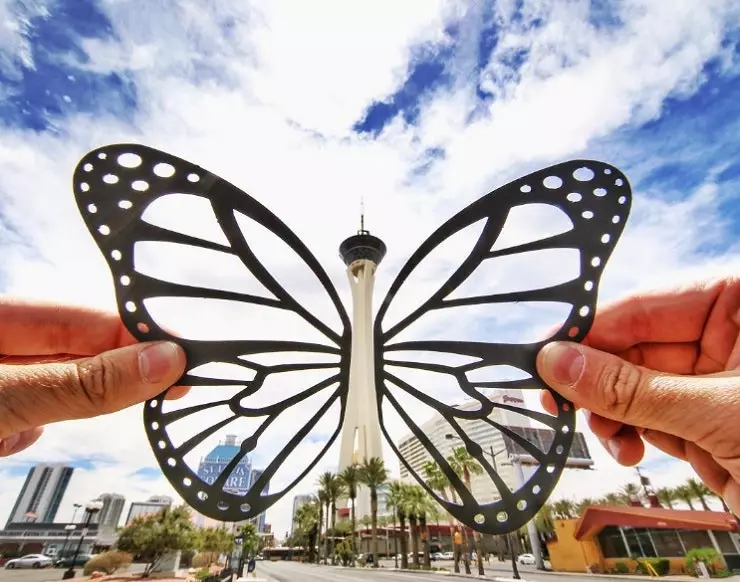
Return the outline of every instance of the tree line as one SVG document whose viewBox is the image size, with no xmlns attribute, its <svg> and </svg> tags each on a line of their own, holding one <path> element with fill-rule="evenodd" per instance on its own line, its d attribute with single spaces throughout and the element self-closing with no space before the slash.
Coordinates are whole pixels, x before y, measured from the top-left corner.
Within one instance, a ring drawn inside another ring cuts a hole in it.
<svg viewBox="0 0 740 582">
<path fill-rule="evenodd" d="M 391 480 L 382 459 L 372 457 L 361 464 L 350 465 L 340 473 L 325 472 L 318 479 L 318 488 L 309 502 L 299 507 L 295 516 L 295 529 L 287 541 L 287 545 L 307 547 L 307 560 L 318 563 L 333 564 L 342 559 L 343 554 L 348 556 L 347 562 L 356 566 L 357 547 L 357 518 L 355 508 L 358 486 L 363 485 L 369 489 L 371 500 L 371 516 L 359 519 L 371 526 L 373 567 L 378 567 L 378 525 L 398 527 L 401 549 L 401 568 L 408 568 L 408 537 L 411 541 L 412 567 L 430 569 L 429 535 L 428 526 L 429 521 L 449 522 L 451 538 L 456 531 L 462 534 L 463 544 L 455 544 L 455 571 L 460 572 L 459 562 L 463 560 L 466 573 L 470 573 L 469 552 L 469 535 L 472 535 L 479 574 L 484 574 L 482 535 L 460 524 L 420 485 Z M 453 449 L 446 461 L 465 484 L 471 490 L 471 477 L 482 473 L 484 468 L 461 446 Z M 428 487 L 446 501 L 456 503 L 456 491 L 438 464 L 430 461 L 423 465 L 423 477 Z M 336 522 L 337 502 L 344 499 L 350 500 L 350 521 L 344 524 Z M 378 519 L 378 496 L 383 495 L 389 514 Z M 335 544 L 337 538 L 343 539 Z"/>
<path fill-rule="evenodd" d="M 535 522 L 539 530 L 543 532 L 552 532 L 552 519 L 573 519 L 581 516 L 587 506 L 622 506 L 629 505 L 633 502 L 644 504 L 649 502 L 646 493 L 640 485 L 633 483 L 627 483 L 618 490 L 607 494 L 599 498 L 584 498 L 577 500 L 563 498 L 544 505 L 535 518 Z M 712 510 L 707 501 L 711 498 L 717 498 L 721 503 L 725 512 L 730 511 L 722 497 L 709 489 L 706 485 L 694 478 L 690 478 L 684 483 L 671 487 L 660 487 L 654 492 L 661 505 L 669 509 L 676 509 L 678 504 L 682 502 L 691 510 L 702 509 L 706 511 Z"/>
</svg>

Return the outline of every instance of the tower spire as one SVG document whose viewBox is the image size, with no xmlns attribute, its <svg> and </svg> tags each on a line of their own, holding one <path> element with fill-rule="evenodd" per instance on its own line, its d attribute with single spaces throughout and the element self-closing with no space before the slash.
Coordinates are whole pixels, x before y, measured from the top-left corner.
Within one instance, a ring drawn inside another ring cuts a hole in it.
<svg viewBox="0 0 740 582">
<path fill-rule="evenodd" d="M 359 234 L 366 234 L 367 232 L 364 225 L 365 213 L 364 200 L 364 196 L 361 196 L 360 205 L 360 229 L 358 233 Z"/>
</svg>

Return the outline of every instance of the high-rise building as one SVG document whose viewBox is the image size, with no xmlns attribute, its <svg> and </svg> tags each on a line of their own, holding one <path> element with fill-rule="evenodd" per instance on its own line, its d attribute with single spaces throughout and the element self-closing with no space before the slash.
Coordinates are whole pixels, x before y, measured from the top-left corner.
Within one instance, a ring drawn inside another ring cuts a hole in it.
<svg viewBox="0 0 740 582">
<path fill-rule="evenodd" d="M 165 508 L 171 507 L 173 500 L 167 496 L 153 496 L 144 502 L 132 502 L 125 524 L 128 525 L 136 518 L 148 515 L 155 514 Z"/>
<path fill-rule="evenodd" d="M 491 424 L 481 419 L 468 420 L 458 419 L 458 424 L 468 437 L 482 448 L 487 462 L 491 464 L 509 489 L 516 490 L 530 477 L 538 467 L 537 460 L 508 433 L 513 433 L 544 453 L 552 446 L 555 433 L 552 429 L 532 426 L 529 416 L 516 412 L 515 408 L 524 406 L 525 400 L 521 389 L 497 390 L 495 395 L 488 398 L 503 407 L 493 407 L 489 420 L 504 429 L 504 433 Z M 419 427 L 444 458 L 450 456 L 454 449 L 463 445 L 462 440 L 455 434 L 447 421 L 438 413 Z M 433 459 L 426 449 L 412 433 L 404 437 L 397 444 L 397 448 L 417 475 L 424 477 L 424 464 Z M 567 459 L 566 467 L 590 467 L 593 463 L 583 434 L 576 431 Z M 480 503 L 488 503 L 500 498 L 499 492 L 492 486 L 486 472 L 471 476 L 471 487 L 473 495 Z M 460 410 L 476 410 L 480 408 L 479 401 L 470 399 L 454 407 Z M 402 481 L 415 481 L 405 465 L 400 462 L 400 475 Z"/>
<path fill-rule="evenodd" d="M 483 448 L 490 462 L 490 454 L 495 455 L 497 473 L 510 489 L 517 489 L 518 478 L 512 465 L 506 463 L 506 443 L 501 431 L 483 420 L 458 420 L 459 424 L 468 437 Z M 454 449 L 463 445 L 460 439 L 448 439 L 446 435 L 452 433 L 449 423 L 440 414 L 436 414 L 420 426 L 421 430 L 445 458 L 451 455 Z M 417 438 L 412 434 L 404 437 L 397 444 L 399 451 L 418 475 L 424 477 L 423 465 L 433 459 Z M 486 473 L 471 476 L 471 488 L 473 494 L 480 503 L 492 502 L 500 497 L 499 493 L 490 483 L 490 479 Z M 488 419 L 501 426 L 531 427 L 529 417 L 495 406 Z M 511 405 L 524 405 L 524 398 L 521 389 L 497 391 L 496 396 L 489 398 L 494 402 Z M 475 410 L 480 408 L 480 403 L 476 400 L 470 400 L 454 407 L 460 410 Z M 415 481 L 405 465 L 400 462 L 400 476 L 402 481 Z"/>
<path fill-rule="evenodd" d="M 7 524 L 28 521 L 40 523 L 50 523 L 54 521 L 63 497 L 69 484 L 74 468 L 59 464 L 38 464 L 30 470 L 11 512 Z"/>
<path fill-rule="evenodd" d="M 240 444 L 237 444 L 237 435 L 226 435 L 225 440 L 221 442 L 202 459 L 199 465 L 197 473 L 198 477 L 208 484 L 212 484 L 241 450 Z M 251 487 L 264 472 L 259 469 L 253 469 L 249 457 L 245 454 L 228 477 L 224 486 L 225 491 L 238 495 L 245 495 Z M 263 513 L 250 520 L 260 532 L 264 531 L 265 521 L 265 514 Z M 195 518 L 195 524 L 203 527 L 215 525 L 204 516 L 198 514 Z M 267 493 L 269 489 L 269 482 L 263 489 L 263 493 Z"/>
<path fill-rule="evenodd" d="M 92 516 L 91 523 L 98 523 L 103 528 L 115 529 L 118 525 L 125 505 L 125 497 L 119 494 L 113 493 L 105 493 L 98 496 L 97 500 L 103 503 L 102 509 L 97 513 Z"/>
<path fill-rule="evenodd" d="M 298 527 L 296 516 L 299 508 L 303 506 L 312 502 L 315 496 L 308 494 L 302 494 L 294 496 L 292 514 L 292 526 L 291 533 L 296 531 Z"/>
<path fill-rule="evenodd" d="M 266 513 L 264 512 L 251 520 L 255 526 L 258 532 L 264 532 L 265 528 Z M 252 486 L 262 475 L 264 471 L 259 469 L 253 469 L 251 473 L 250 480 L 250 486 Z M 269 491 L 269 481 L 263 489 L 261 493 L 266 495 Z"/>
</svg>

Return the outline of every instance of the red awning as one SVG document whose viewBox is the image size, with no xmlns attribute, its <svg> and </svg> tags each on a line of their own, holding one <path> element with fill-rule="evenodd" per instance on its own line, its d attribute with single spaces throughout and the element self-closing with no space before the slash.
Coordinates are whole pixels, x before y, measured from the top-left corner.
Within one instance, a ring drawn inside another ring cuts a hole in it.
<svg viewBox="0 0 740 582">
<path fill-rule="evenodd" d="M 715 511 L 674 510 L 662 508 L 617 506 L 588 506 L 576 525 L 574 536 L 578 541 L 598 534 L 605 526 L 617 526 L 638 528 L 663 529 L 733 531 L 740 531 L 737 521 L 731 513 Z"/>
</svg>

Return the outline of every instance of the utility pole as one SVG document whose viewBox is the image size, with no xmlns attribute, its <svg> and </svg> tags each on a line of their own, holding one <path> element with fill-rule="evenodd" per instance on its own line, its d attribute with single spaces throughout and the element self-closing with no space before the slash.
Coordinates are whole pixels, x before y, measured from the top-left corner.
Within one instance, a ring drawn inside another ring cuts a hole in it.
<svg viewBox="0 0 740 582">
<path fill-rule="evenodd" d="M 530 542 L 537 569 L 541 570 L 545 570 L 544 561 L 542 555 L 540 541 L 533 517 L 527 524 L 528 535 Z M 520 458 L 514 454 L 510 454 L 510 461 L 514 467 L 517 483 L 517 489 L 520 489 L 525 483 L 525 479 Z"/>
<path fill-rule="evenodd" d="M 512 567 L 513 577 L 515 579 L 519 579 L 521 578 L 518 570 L 517 559 L 515 555 L 516 547 L 512 538 L 512 534 L 511 532 L 505 536 L 504 536 L 507 543 L 509 549 Z M 492 446 L 490 446 L 490 454 L 492 461 L 494 470 L 498 473 L 497 464 L 494 451 Z"/>
</svg>

